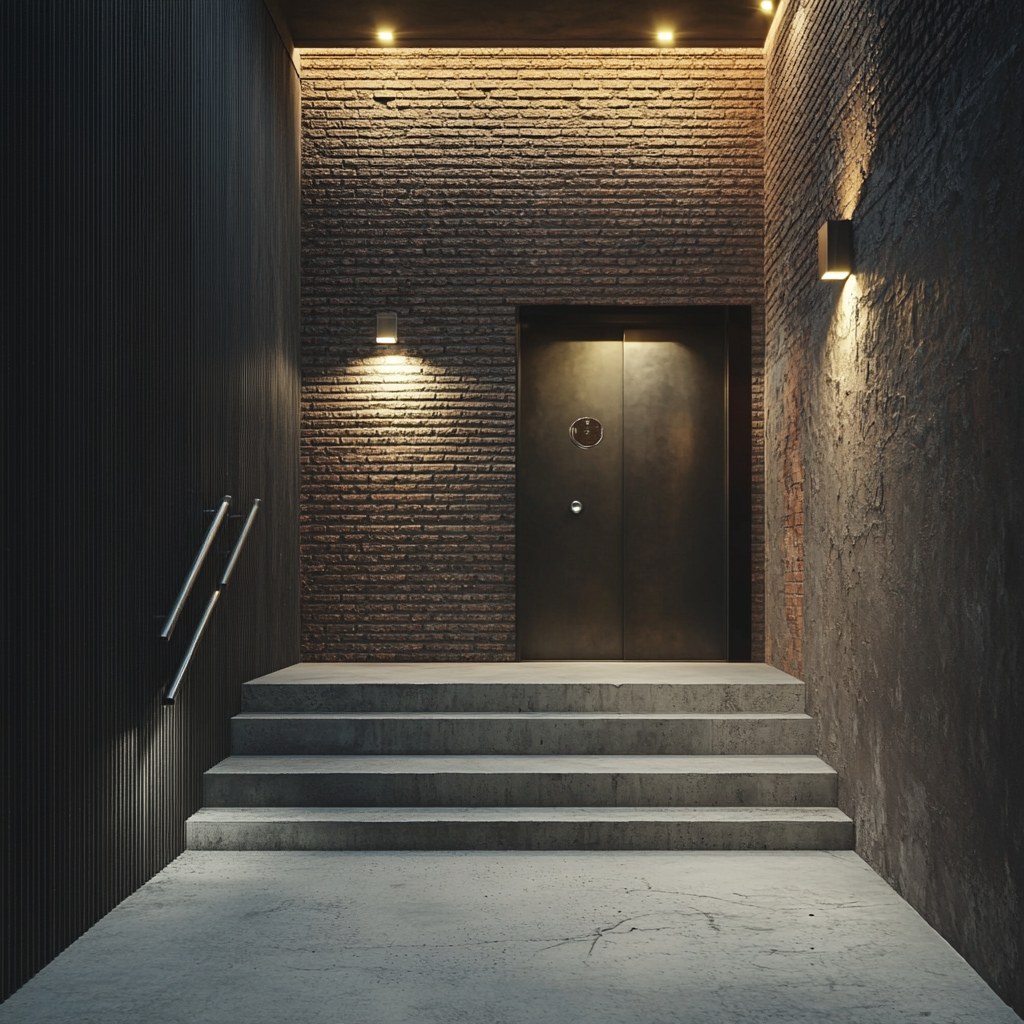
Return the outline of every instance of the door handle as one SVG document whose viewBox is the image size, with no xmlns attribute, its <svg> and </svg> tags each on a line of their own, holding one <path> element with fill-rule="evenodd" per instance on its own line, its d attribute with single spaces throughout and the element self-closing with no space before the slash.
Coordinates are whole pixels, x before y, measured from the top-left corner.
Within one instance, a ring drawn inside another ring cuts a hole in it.
<svg viewBox="0 0 1024 1024">
<path fill-rule="evenodd" d="M 570 504 L 570 511 L 574 514 L 580 514 L 583 509 L 582 503 L 578 500 L 573 500 Z"/>
</svg>

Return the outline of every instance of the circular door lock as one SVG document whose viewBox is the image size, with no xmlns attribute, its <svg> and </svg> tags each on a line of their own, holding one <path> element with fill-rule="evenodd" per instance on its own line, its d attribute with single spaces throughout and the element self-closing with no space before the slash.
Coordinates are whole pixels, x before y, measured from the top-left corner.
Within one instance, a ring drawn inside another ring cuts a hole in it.
<svg viewBox="0 0 1024 1024">
<path fill-rule="evenodd" d="M 603 427 L 600 421 L 593 417 L 578 417 L 570 426 L 570 438 L 575 445 L 582 449 L 594 448 L 603 439 Z"/>
<path fill-rule="evenodd" d="M 582 512 L 583 506 L 581 502 L 577 500 L 573 500 L 570 504 L 570 511 L 574 514 L 579 514 Z"/>
</svg>

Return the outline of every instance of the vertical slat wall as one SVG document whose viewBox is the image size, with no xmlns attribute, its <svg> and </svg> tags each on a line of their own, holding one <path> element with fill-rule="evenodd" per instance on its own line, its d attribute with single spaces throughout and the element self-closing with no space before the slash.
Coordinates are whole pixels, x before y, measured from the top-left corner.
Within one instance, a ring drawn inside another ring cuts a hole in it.
<svg viewBox="0 0 1024 1024">
<path fill-rule="evenodd" d="M 261 0 L 9 0 L 0 6 L 0 31 L 6 50 L 2 73 L 2 358 L 3 478 L 0 527 L 4 580 L 0 643 L 2 708 L 2 999 L 183 849 L 183 820 L 200 805 L 202 772 L 228 752 L 228 723 L 244 680 L 298 659 L 298 510 L 299 92 L 297 76 Z M 241 521 L 230 521 L 169 645 L 158 641 L 158 631 L 210 519 L 205 513 L 227 492 L 236 498 L 232 513 L 245 513 L 256 496 L 265 502 L 238 568 L 173 709 L 161 701 Z"/>
</svg>

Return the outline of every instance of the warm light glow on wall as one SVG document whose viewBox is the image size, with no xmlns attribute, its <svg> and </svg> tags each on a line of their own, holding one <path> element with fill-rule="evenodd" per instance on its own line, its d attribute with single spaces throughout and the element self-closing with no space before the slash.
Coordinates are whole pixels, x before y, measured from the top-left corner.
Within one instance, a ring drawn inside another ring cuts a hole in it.
<svg viewBox="0 0 1024 1024">
<path fill-rule="evenodd" d="M 667 29 L 659 29 L 656 34 L 657 42 L 662 45 L 671 45 L 674 41 L 674 31 Z"/>
<path fill-rule="evenodd" d="M 413 395 L 408 389 L 417 377 L 423 374 L 427 365 L 421 358 L 392 351 L 385 354 L 376 354 L 366 358 L 349 360 L 348 365 L 366 383 L 371 385 L 377 394 L 390 394 L 405 393 Z"/>
<path fill-rule="evenodd" d="M 869 361 L 863 358 L 862 337 L 863 330 L 860 314 L 862 287 L 857 277 L 850 275 L 833 293 L 834 307 L 826 338 L 823 363 L 827 379 L 834 380 L 840 384 L 840 392 L 845 402 L 853 395 L 862 395 L 868 386 Z"/>
<path fill-rule="evenodd" d="M 768 13 L 772 13 L 774 9 L 774 5 L 773 0 L 761 0 L 760 7 L 763 12 Z"/>
<path fill-rule="evenodd" d="M 390 45 L 394 43 L 394 32 L 390 29 L 382 29 L 377 32 L 377 37 L 380 42 L 386 45 Z"/>
</svg>

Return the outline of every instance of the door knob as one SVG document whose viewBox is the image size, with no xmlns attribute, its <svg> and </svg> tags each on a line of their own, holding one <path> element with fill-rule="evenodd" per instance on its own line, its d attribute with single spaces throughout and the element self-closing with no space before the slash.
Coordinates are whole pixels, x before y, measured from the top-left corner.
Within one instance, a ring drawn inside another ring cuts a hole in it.
<svg viewBox="0 0 1024 1024">
<path fill-rule="evenodd" d="M 573 500 L 570 504 L 570 509 L 573 514 L 578 514 L 582 512 L 583 506 L 581 502 L 577 500 Z"/>
</svg>

